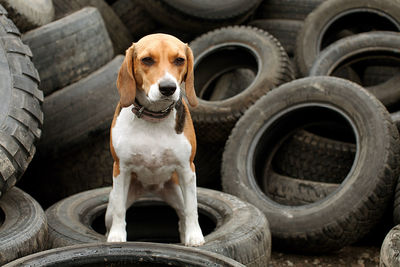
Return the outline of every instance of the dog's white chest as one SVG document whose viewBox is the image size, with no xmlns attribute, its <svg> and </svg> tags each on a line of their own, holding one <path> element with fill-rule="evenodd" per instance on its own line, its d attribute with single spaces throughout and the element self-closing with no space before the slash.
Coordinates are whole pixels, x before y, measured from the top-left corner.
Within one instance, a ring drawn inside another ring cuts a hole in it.
<svg viewBox="0 0 400 267">
<path fill-rule="evenodd" d="M 137 177 L 144 185 L 159 184 L 165 182 L 170 179 L 173 172 L 190 163 L 191 148 L 190 144 L 184 135 L 175 133 L 175 111 L 167 118 L 160 122 L 150 122 L 136 118 L 131 111 L 131 107 L 122 109 L 112 130 L 112 140 L 114 149 L 117 156 L 119 158 L 121 171 L 127 171 L 136 173 Z"/>
</svg>

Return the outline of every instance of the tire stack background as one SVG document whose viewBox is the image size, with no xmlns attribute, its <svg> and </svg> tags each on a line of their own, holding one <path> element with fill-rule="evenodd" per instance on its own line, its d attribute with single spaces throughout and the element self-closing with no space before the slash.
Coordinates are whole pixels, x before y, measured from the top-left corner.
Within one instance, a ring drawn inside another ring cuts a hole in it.
<svg viewBox="0 0 400 267">
<path fill-rule="evenodd" d="M 35 71 L 39 72 L 41 92 L 32 89 L 28 107 L 19 106 L 33 116 L 36 125 L 24 120 L 34 131 L 33 145 L 22 164 L 21 152 L 6 153 L 20 169 L 8 181 L 4 175 L 5 161 L 0 161 L 2 173 L 0 207 L 0 264 L 5 263 L 25 255 L 54 247 L 90 242 L 101 242 L 104 229 L 101 220 L 107 200 L 107 187 L 112 184 L 112 159 L 109 149 L 109 129 L 116 104 L 119 98 L 115 82 L 125 49 L 144 35 L 157 32 L 173 34 L 191 46 L 195 57 L 195 85 L 200 105 L 191 111 L 196 130 L 198 150 L 195 160 L 198 186 L 210 189 L 199 188 L 201 225 L 208 229 L 204 249 L 230 257 L 248 266 L 288 266 L 292 264 L 337 265 L 355 264 L 378 265 L 379 259 L 350 250 L 352 243 L 375 256 L 382 243 L 381 266 L 394 266 L 400 262 L 395 225 L 400 223 L 400 188 L 398 184 L 400 152 L 399 135 L 396 126 L 400 126 L 400 90 L 398 81 L 400 76 L 400 0 L 237 0 L 223 6 L 218 0 L 200 6 L 189 1 L 143 0 L 44 0 L 34 4 L 28 13 L 18 5 L 19 1 L 0 0 L 18 29 L 10 32 L 20 37 L 28 48 L 16 50 L 32 60 L 35 70 L 22 72 L 35 80 Z M 128 212 L 146 217 L 148 221 L 136 222 L 133 215 L 127 219 L 139 229 L 157 218 L 147 217 L 143 207 L 159 209 L 162 215 L 166 207 L 154 200 L 145 200 Z M 19 255 L 8 254 L 23 241 L 16 235 L 31 222 L 20 211 L 28 200 L 34 224 L 27 230 L 33 235 Z M 235 214 L 256 224 L 249 233 L 250 222 L 240 221 L 236 229 L 228 228 L 227 207 L 235 209 L 236 205 L 245 206 L 249 215 Z M 179 242 L 168 236 L 159 238 L 152 236 L 139 237 L 133 233 L 132 240 Z M 240 243 L 224 248 L 242 232 L 250 234 Z M 12 148 L 5 136 L 0 142 L 0 147 Z M 1 245 L 14 237 L 15 242 L 3 250 Z M 14 226 L 11 217 L 21 223 Z M 35 263 L 36 257 L 27 260 Z M 47 219 L 42 209 L 47 209 Z"/>
</svg>

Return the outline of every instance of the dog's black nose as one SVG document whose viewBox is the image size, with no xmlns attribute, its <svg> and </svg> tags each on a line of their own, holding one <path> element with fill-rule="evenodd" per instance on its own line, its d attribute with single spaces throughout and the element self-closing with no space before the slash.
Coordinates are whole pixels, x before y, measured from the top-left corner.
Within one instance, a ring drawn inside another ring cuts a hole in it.
<svg viewBox="0 0 400 267">
<path fill-rule="evenodd" d="M 161 94 L 165 96 L 170 96 L 175 92 L 176 88 L 176 84 L 172 81 L 161 81 L 159 85 L 159 89 Z"/>
</svg>

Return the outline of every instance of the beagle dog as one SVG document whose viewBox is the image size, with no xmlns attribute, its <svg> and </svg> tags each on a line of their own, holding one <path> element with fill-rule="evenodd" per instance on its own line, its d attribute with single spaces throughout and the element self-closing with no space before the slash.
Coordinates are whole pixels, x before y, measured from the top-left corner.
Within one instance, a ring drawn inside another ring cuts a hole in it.
<svg viewBox="0 0 400 267">
<path fill-rule="evenodd" d="M 105 219 L 108 242 L 123 242 L 127 240 L 125 216 L 126 209 L 130 207 L 136 199 L 145 193 L 152 193 L 160 197 L 177 211 L 179 219 L 179 229 L 181 242 L 188 246 L 200 246 L 205 242 L 198 220 L 195 166 L 193 162 L 196 151 L 196 139 L 193 125 L 189 111 L 181 90 L 180 85 L 184 80 L 186 98 L 190 105 L 194 107 L 198 104 L 194 89 L 193 66 L 193 55 L 189 46 L 173 36 L 165 34 L 152 34 L 144 37 L 127 49 L 125 58 L 120 68 L 117 80 L 117 86 L 120 96 L 120 101 L 116 108 L 111 127 L 110 148 L 114 160 L 113 171 L 113 187 L 110 193 Z"/>
</svg>

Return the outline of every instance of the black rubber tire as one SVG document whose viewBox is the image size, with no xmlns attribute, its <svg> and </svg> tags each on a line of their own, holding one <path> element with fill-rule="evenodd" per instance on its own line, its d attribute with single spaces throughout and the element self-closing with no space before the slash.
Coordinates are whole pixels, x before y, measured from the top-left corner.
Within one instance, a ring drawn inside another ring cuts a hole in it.
<svg viewBox="0 0 400 267">
<path fill-rule="evenodd" d="M 331 183 L 341 183 L 349 172 L 353 164 L 356 152 L 356 144 L 344 142 L 322 137 L 304 130 L 297 131 L 282 144 L 277 151 L 272 161 L 272 164 L 277 172 L 281 174 L 296 178 L 305 179 L 311 181 Z"/>
<path fill-rule="evenodd" d="M 295 55 L 297 66 L 302 75 L 307 76 L 311 67 L 321 50 L 342 37 L 354 34 L 373 30 L 396 31 L 400 31 L 400 6 L 396 1 L 388 0 L 369 0 L 367 4 L 364 0 L 330 0 L 324 2 L 308 15 L 304 23 L 304 25 L 297 38 Z"/>
<path fill-rule="evenodd" d="M 158 25 L 154 19 L 150 16 L 140 3 L 140 0 L 118 0 L 111 5 L 113 9 L 130 32 L 134 39 L 134 40 L 138 40 L 142 37 L 153 32 L 157 29 Z"/>
<path fill-rule="evenodd" d="M 39 80 L 39 76 L 37 71 L 31 60 L 32 54 L 28 46 L 24 45 L 21 41 L 20 34 L 13 22 L 6 17 L 7 11 L 0 5 L 0 101 L 0 197 L 19 180 L 31 161 L 35 153 L 36 149 L 35 145 L 41 135 L 41 129 L 43 122 L 43 114 L 41 106 L 43 99 L 43 92 L 38 89 Z"/>
<path fill-rule="evenodd" d="M 140 2 L 147 11 L 147 13 L 160 23 L 169 27 L 184 31 L 201 33 L 207 31 L 220 27 L 242 23 L 253 13 L 262 0 L 231 0 L 222 2 L 218 1 L 196 1 L 174 0 L 156 0 L 150 1 L 144 0 L 140 0 Z"/>
<path fill-rule="evenodd" d="M 379 59 L 386 60 L 391 59 L 400 66 L 400 33 L 396 32 L 384 32 L 376 31 L 372 32 L 363 33 L 347 37 L 337 41 L 322 51 L 317 57 L 310 70 L 309 76 L 334 76 L 334 72 L 342 66 L 348 66 L 353 67 L 355 63 L 359 64 L 359 71 L 363 72 L 368 65 L 368 60 L 375 59 Z M 379 85 L 365 88 L 371 92 L 386 106 L 390 106 L 396 104 L 400 101 L 400 91 L 397 87 L 400 80 L 400 75 L 395 75 Z M 362 74 L 358 76 L 363 76 Z"/>
<path fill-rule="evenodd" d="M 264 0 L 259 6 L 256 12 L 255 18 L 260 19 L 283 19 L 304 20 L 310 12 L 312 12 L 318 5 L 327 0 Z"/>
<path fill-rule="evenodd" d="M 400 232 L 400 225 L 396 225 L 388 232 L 382 244 L 380 252 L 380 267 L 390 267 L 399 266 L 400 264 L 399 249 L 400 251 L 400 238 L 399 240 Z"/>
<path fill-rule="evenodd" d="M 220 29 L 210 32 L 199 37 L 190 43 L 195 58 L 194 69 L 195 88 L 199 103 L 196 108 L 190 108 L 198 139 L 208 142 L 225 142 L 234 124 L 247 108 L 252 105 L 255 101 L 274 87 L 293 79 L 293 73 L 287 56 L 283 48 L 275 38 L 266 32 L 253 27 L 235 26 Z M 214 88 L 212 83 L 226 73 L 239 68 L 251 69 L 256 75 L 254 81 L 245 90 L 230 98 L 217 101 L 207 101 L 208 97 Z"/>
<path fill-rule="evenodd" d="M 296 40 L 298 32 L 300 31 L 303 25 L 303 21 L 299 20 L 289 19 L 262 19 L 260 20 L 254 20 L 249 22 L 248 25 L 259 28 L 263 30 L 268 32 L 276 38 L 282 45 L 289 57 L 292 57 L 294 54 Z"/>
<path fill-rule="evenodd" d="M 99 12 L 94 7 L 87 7 L 70 15 L 28 32 L 23 35 L 23 41 L 29 45 L 33 53 L 33 61 L 40 74 L 41 80 L 41 87 L 45 96 L 88 75 L 102 66 L 112 59 L 113 53 L 112 43 L 109 37 L 102 18 Z"/>
<path fill-rule="evenodd" d="M 91 6 L 97 8 L 101 15 L 103 19 L 108 32 L 110 38 L 113 44 L 114 52 L 115 55 L 120 54 L 125 54 L 125 50 L 131 46 L 133 39 L 131 33 L 111 7 L 103 0 L 53 0 L 54 5 L 55 9 L 56 18 L 59 19 L 63 17 L 67 14 L 77 11 L 87 6 Z M 133 16 L 135 14 L 130 14 Z M 140 19 L 136 17 L 137 20 Z"/>
<path fill-rule="evenodd" d="M 38 145 L 38 154 L 25 176 L 27 177 L 20 186 L 34 197 L 44 206 L 48 206 L 65 197 L 85 190 L 112 185 L 112 169 L 113 161 L 109 146 L 109 135 L 111 122 L 119 97 L 115 82 L 124 57 L 120 55 L 101 68 L 75 83 L 64 88 L 45 98 L 43 109 L 46 118 L 46 122 L 43 131 L 43 137 Z"/>
<path fill-rule="evenodd" d="M 199 214 L 205 215 L 216 227 L 210 226 L 209 233 L 205 232 L 204 226 L 200 218 L 200 225 L 203 229 L 206 243 L 198 248 L 222 254 L 248 266 L 267 266 L 270 259 L 271 243 L 268 221 L 259 210 L 252 205 L 244 202 L 233 196 L 220 192 L 208 189 L 198 188 L 198 200 Z M 105 241 L 105 236 L 95 231 L 91 225 L 99 218 L 104 228 L 104 218 L 110 187 L 83 192 L 69 197 L 55 204 L 46 210 L 49 227 L 49 242 L 53 248 L 67 245 Z M 139 224 L 135 229 L 140 233 L 138 239 L 160 242 L 160 237 L 156 234 L 166 235 L 167 242 L 171 244 L 171 239 L 167 236 L 176 233 L 175 237 L 179 240 L 177 229 L 178 220 L 172 208 L 166 206 L 159 200 L 149 197 L 140 199 L 134 204 L 132 214 Z M 160 212 L 152 212 L 151 209 L 155 210 L 157 205 L 169 209 L 174 213 L 165 216 L 157 217 Z M 130 214 L 128 209 L 127 221 L 128 231 L 128 238 L 130 242 L 129 225 L 133 225 L 133 221 L 129 222 Z M 139 217 L 135 208 L 144 207 L 144 211 Z M 144 229 L 150 225 L 149 232 Z M 164 227 L 170 223 L 171 227 Z"/>
<path fill-rule="evenodd" d="M 3 267 L 22 266 L 52 266 L 56 267 L 61 266 L 92 266 L 190 266 L 241 267 L 245 266 L 222 255 L 199 249 L 169 244 L 146 243 L 138 242 L 131 242 L 127 243 L 106 243 L 84 244 L 49 250 L 19 259 L 8 264 Z"/>
<path fill-rule="evenodd" d="M 41 251 L 47 248 L 48 229 L 46 217 L 44 212 L 40 205 L 29 195 L 16 187 L 12 187 L 0 200 L 0 263 L 2 267 L 6 263 L 29 254 Z"/>
<path fill-rule="evenodd" d="M 400 148 L 398 132 L 383 105 L 372 95 L 356 84 L 343 79 L 331 77 L 310 77 L 287 83 L 272 91 L 254 104 L 237 123 L 226 145 L 223 157 L 222 174 L 223 190 L 255 205 L 263 211 L 270 223 L 274 246 L 279 249 L 307 252 L 321 252 L 335 250 L 354 242 L 367 233 L 380 219 L 393 194 L 395 184 L 400 170 L 398 164 Z M 262 191 L 264 179 L 263 173 L 266 169 L 265 162 L 269 157 L 273 157 L 273 152 L 285 136 L 292 131 L 309 123 L 327 119 L 334 114 L 349 125 L 356 137 L 357 143 L 356 158 L 351 170 L 339 188 L 324 199 L 309 205 L 295 206 L 285 206 L 274 201 Z"/>
<path fill-rule="evenodd" d="M 36 28 L 51 22 L 54 18 L 54 8 L 52 0 L 46 0 L 26 1 L 4 0 L 0 0 L 0 4 L 8 11 L 8 15 L 12 20 L 21 32 L 25 32 L 32 29 Z"/>
</svg>

